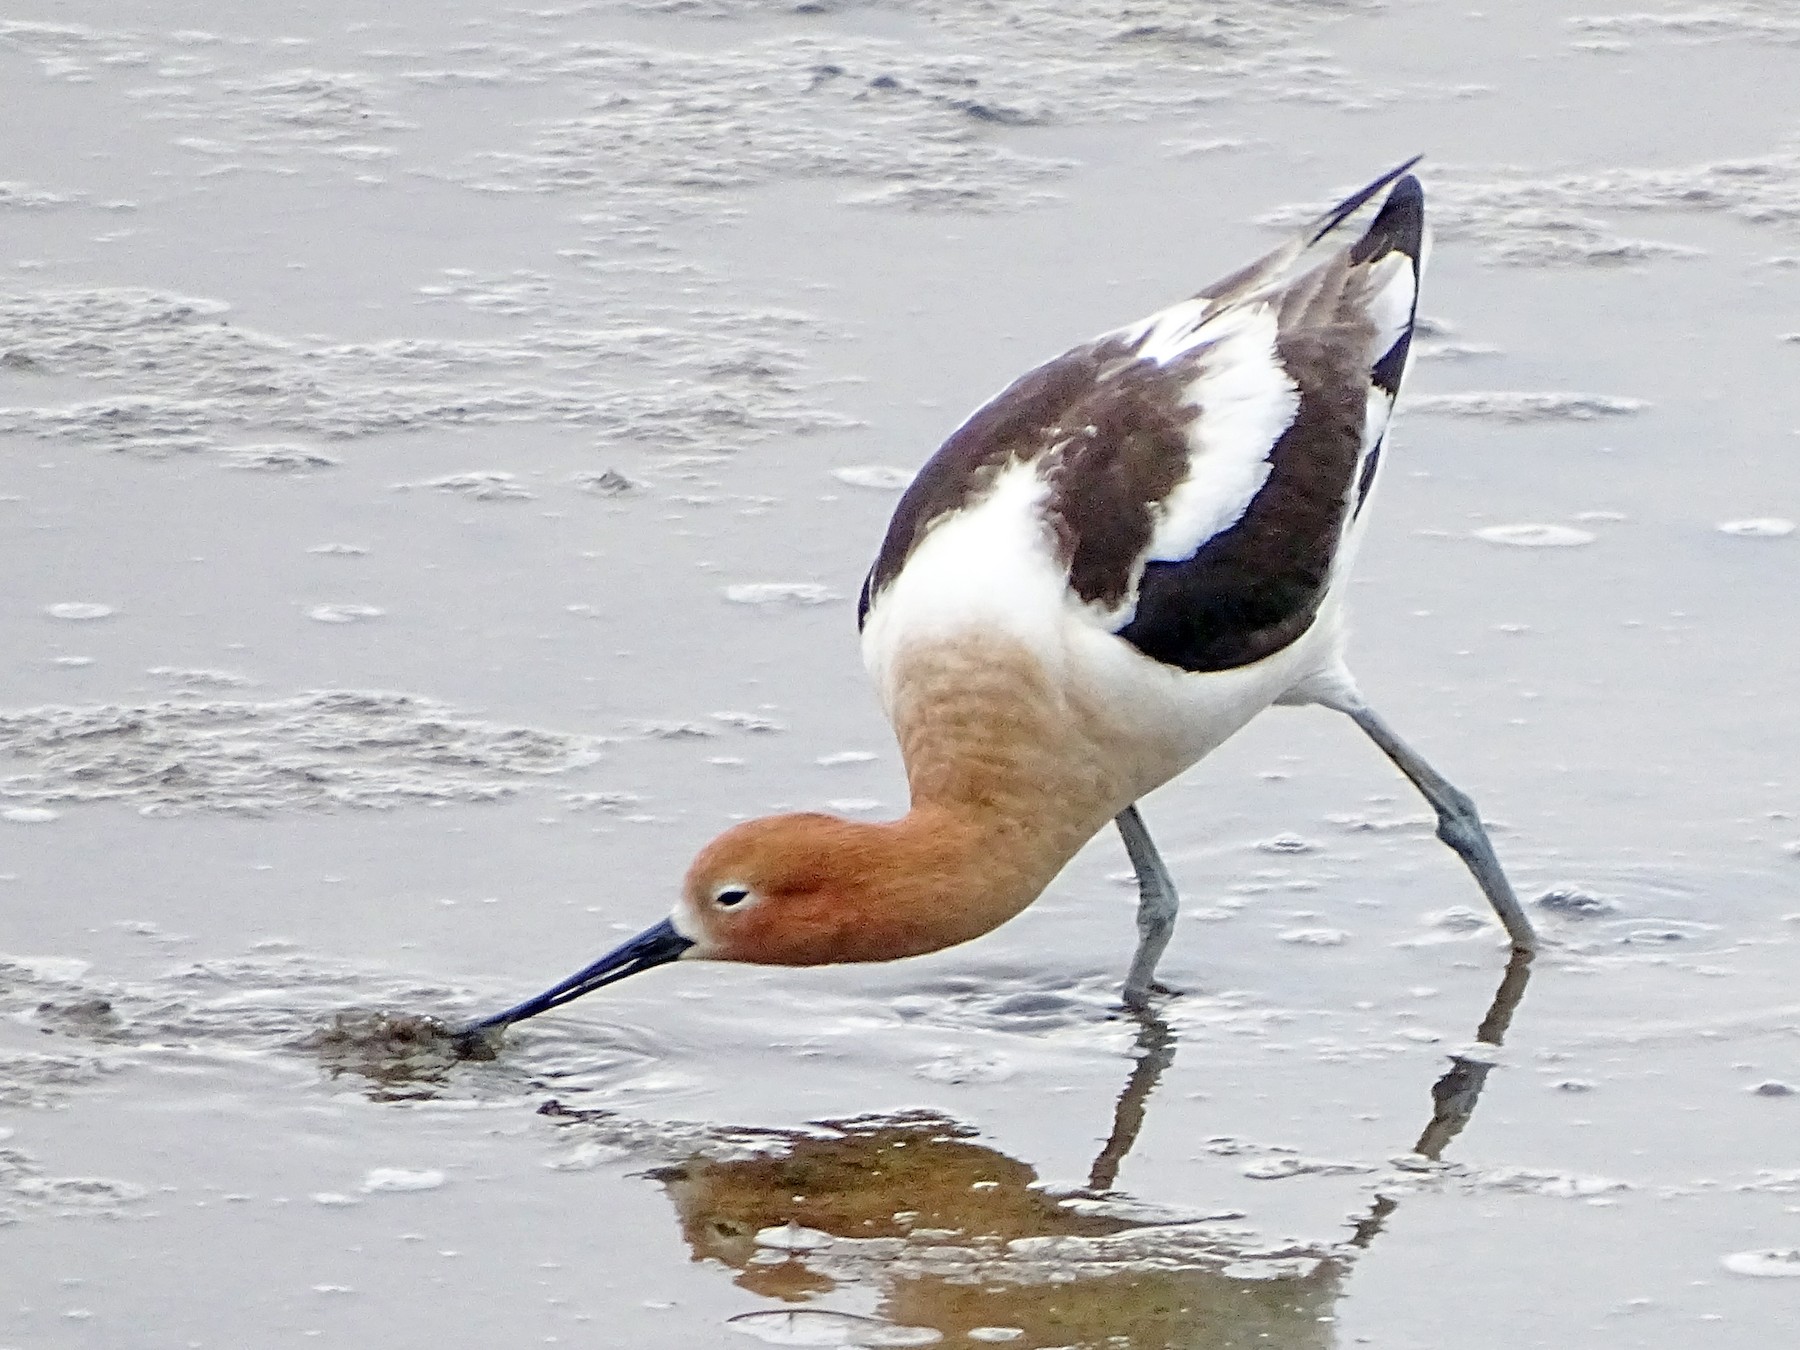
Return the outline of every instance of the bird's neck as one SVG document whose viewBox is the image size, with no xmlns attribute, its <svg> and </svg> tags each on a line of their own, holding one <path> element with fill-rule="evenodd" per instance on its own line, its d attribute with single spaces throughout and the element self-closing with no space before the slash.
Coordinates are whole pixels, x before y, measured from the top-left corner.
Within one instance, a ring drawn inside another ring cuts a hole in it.
<svg viewBox="0 0 1800 1350">
<path fill-rule="evenodd" d="M 917 931 L 936 935 L 924 951 L 966 940 L 1004 923 L 1032 902 L 1090 837 L 1139 795 L 1134 766 L 1117 752 L 1118 738 L 1104 716 L 1059 683 L 1045 663 L 1016 641 L 987 637 L 917 646 L 887 672 L 888 706 L 908 774 L 912 808 L 900 821 L 870 827 L 869 845 L 886 855 L 886 864 L 867 873 L 882 878 L 887 889 L 869 908 L 901 923 L 891 941 L 906 946 L 907 915 L 930 916 Z"/>
<path fill-rule="evenodd" d="M 1015 638 L 980 633 L 914 645 L 895 662 L 886 679 L 887 706 L 906 767 L 913 809 L 934 808 L 979 821 L 991 829 L 1016 828 L 1037 838 L 1046 849 L 1075 848 L 1143 792 L 1146 773 L 1160 781 L 1159 771 L 1143 762 L 1142 750 L 1099 698 L 1089 697 L 1063 661 L 1054 664 Z"/>
</svg>

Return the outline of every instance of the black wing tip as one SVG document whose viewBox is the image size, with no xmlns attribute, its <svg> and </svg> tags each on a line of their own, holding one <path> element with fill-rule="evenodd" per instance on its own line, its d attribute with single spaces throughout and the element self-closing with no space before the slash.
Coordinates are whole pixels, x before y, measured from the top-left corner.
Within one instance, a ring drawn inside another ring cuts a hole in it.
<svg viewBox="0 0 1800 1350">
<path fill-rule="evenodd" d="M 1383 209 L 1383 214 L 1399 198 L 1414 202 L 1422 213 L 1423 190 L 1417 178 L 1409 172 L 1425 157 L 1418 153 L 1389 170 L 1341 201 L 1323 216 L 1315 226 L 1308 240 L 1309 246 L 1322 240 L 1391 183 L 1393 188 Z"/>
</svg>

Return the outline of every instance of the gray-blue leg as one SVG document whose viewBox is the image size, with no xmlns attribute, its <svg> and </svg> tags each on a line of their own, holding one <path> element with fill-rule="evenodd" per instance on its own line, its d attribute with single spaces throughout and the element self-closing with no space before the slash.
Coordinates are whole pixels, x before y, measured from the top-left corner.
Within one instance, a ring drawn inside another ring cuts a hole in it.
<svg viewBox="0 0 1800 1350">
<path fill-rule="evenodd" d="M 1139 938 L 1123 991 L 1123 1002 L 1129 1007 L 1140 1010 L 1148 1006 L 1151 993 L 1158 987 L 1154 984 L 1154 970 L 1172 935 L 1179 904 L 1178 893 L 1135 805 L 1118 814 L 1116 822 L 1136 874 L 1140 894 L 1137 922 Z"/>
<path fill-rule="evenodd" d="M 1537 950 L 1537 937 L 1498 861 L 1473 801 L 1439 774 L 1413 750 L 1368 706 L 1359 702 L 1343 709 L 1429 801 L 1438 817 L 1437 836 L 1454 850 L 1472 873 L 1512 939 L 1514 949 L 1525 953 Z"/>
</svg>

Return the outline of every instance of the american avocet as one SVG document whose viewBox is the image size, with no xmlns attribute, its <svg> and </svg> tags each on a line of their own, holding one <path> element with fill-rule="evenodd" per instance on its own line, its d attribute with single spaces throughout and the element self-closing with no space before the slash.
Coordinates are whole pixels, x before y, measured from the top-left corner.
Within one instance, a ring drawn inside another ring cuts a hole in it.
<svg viewBox="0 0 1800 1350">
<path fill-rule="evenodd" d="M 881 961 L 935 951 L 982 935 L 1024 910 L 1107 821 L 1116 822 L 1139 881 L 1138 942 L 1123 989 L 1127 1004 L 1143 1006 L 1175 921 L 1178 894 L 1134 803 L 1183 772 L 1271 704 L 1318 704 L 1348 714 L 1422 793 L 1438 816 L 1438 834 L 1467 864 L 1520 952 L 1535 947 L 1534 933 L 1495 856 L 1473 803 L 1395 734 L 1362 697 L 1344 659 L 1343 595 L 1413 333 L 1423 249 L 1423 194 L 1406 163 L 1346 199 L 1281 248 L 1173 307 L 1087 343 L 1026 374 L 972 415 L 924 467 L 901 499 L 860 597 L 861 642 L 905 761 L 912 807 L 899 821 L 865 824 L 807 812 L 756 819 L 731 828 L 698 853 L 672 916 L 539 996 L 470 1027 L 479 1032 L 529 1017 L 678 957 L 790 965 Z M 1346 222 L 1391 183 L 1391 191 L 1360 237 L 1343 243 Z"/>
</svg>

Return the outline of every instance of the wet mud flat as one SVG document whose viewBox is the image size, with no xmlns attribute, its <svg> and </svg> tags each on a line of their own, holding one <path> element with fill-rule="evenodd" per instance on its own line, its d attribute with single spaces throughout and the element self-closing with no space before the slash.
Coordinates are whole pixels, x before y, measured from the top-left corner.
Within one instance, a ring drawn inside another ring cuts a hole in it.
<svg viewBox="0 0 1800 1350">
<path fill-rule="evenodd" d="M 1788 77 L 1800 30 L 1787 6 L 1542 3 L 1482 11 L 1409 3 L 1063 5 L 699 3 L 246 12 L 199 1 L 88 12 L 17 4 L 0 23 L 0 93 L 13 131 L 0 170 L 0 650 L 0 1346 L 560 1343 L 1218 1347 L 1782 1344 L 1800 1314 L 1799 651 L 1800 102 Z M 1403 784 L 1327 714 L 1277 711 L 1145 806 L 1186 899 L 1163 975 L 1186 992 L 1143 1021 L 1116 1007 L 1135 898 L 1122 852 L 1099 839 L 1027 915 L 976 945 L 893 967 L 792 972 L 672 968 L 513 1031 L 492 1061 L 462 1060 L 442 1032 L 557 978 L 664 912 L 691 851 L 732 818 L 787 806 L 895 814 L 905 787 L 855 654 L 853 596 L 898 489 L 961 415 L 1032 362 L 1211 280 L 1341 189 L 1421 149 L 1436 235 L 1419 354 L 1358 583 L 1355 664 L 1377 706 L 1475 795 L 1550 947 L 1525 975 Z"/>
</svg>

